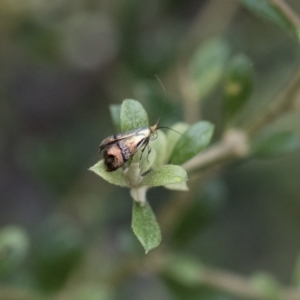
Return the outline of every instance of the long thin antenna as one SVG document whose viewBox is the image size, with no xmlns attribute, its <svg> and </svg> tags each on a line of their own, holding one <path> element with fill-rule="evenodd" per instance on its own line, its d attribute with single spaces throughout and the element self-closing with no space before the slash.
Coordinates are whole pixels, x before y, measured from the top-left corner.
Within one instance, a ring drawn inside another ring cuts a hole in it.
<svg viewBox="0 0 300 300">
<path fill-rule="evenodd" d="M 156 73 L 155 76 L 161 87 L 164 93 L 164 97 L 165 96 L 163 104 L 161 110 L 160 115 L 155 125 L 154 124 L 155 128 L 156 129 L 160 129 L 165 128 L 163 129 L 168 129 L 177 133 L 181 135 L 183 135 L 183 134 L 171 128 L 164 126 L 157 127 L 159 126 L 157 126 L 161 118 L 162 113 L 165 105 L 166 103 L 167 93 L 162 81 Z"/>
<path fill-rule="evenodd" d="M 161 80 L 157 74 L 155 74 L 155 76 L 157 80 L 161 86 L 163 91 L 164 91 L 165 97 L 165 99 L 167 95 L 166 90 Z"/>
<path fill-rule="evenodd" d="M 168 129 L 177 133 L 181 135 L 184 135 L 180 132 L 176 131 L 176 130 L 169 127 L 164 126 L 161 126 L 156 128 L 158 130 L 159 129 L 163 129 L 161 128 L 166 129 Z"/>
<path fill-rule="evenodd" d="M 162 113 L 166 102 L 167 95 L 166 90 L 164 86 L 162 81 L 156 73 L 155 76 L 161 87 L 164 93 L 164 97 L 165 95 L 164 99 L 161 109 L 160 115 L 155 125 L 157 126 L 161 118 Z"/>
</svg>

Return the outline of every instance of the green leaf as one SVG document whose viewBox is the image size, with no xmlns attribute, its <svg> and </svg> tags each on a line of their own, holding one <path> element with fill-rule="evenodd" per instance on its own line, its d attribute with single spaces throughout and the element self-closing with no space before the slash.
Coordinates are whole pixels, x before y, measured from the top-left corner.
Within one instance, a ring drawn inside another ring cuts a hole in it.
<svg viewBox="0 0 300 300">
<path fill-rule="evenodd" d="M 141 104 L 137 101 L 129 99 L 123 101 L 121 108 L 120 118 L 121 122 L 121 128 L 122 132 L 124 132 L 140 128 L 140 127 L 149 126 L 147 113 Z"/>
<path fill-rule="evenodd" d="M 282 28 L 290 32 L 296 30 L 293 25 L 292 23 L 281 10 L 270 1 L 266 0 L 240 0 L 243 5 L 245 6 L 254 13 L 261 17 L 270 21 L 276 24 Z"/>
<path fill-rule="evenodd" d="M 111 115 L 112 120 L 115 127 L 116 127 L 117 131 L 121 131 L 120 118 L 121 109 L 121 105 L 110 105 L 109 107 Z"/>
<path fill-rule="evenodd" d="M 187 173 L 182 167 L 174 165 L 164 165 L 152 171 L 144 177 L 140 185 L 141 186 L 149 186 L 153 187 L 156 186 L 160 186 L 178 183 L 181 183 L 187 180 Z"/>
<path fill-rule="evenodd" d="M 127 184 L 122 168 L 120 168 L 115 171 L 111 172 L 107 172 L 105 166 L 103 158 L 102 160 L 101 160 L 89 169 L 101 177 L 105 180 L 112 184 L 113 184 L 125 187 L 127 186 Z"/>
<path fill-rule="evenodd" d="M 136 202 L 134 202 L 133 207 L 132 227 L 133 231 L 141 243 L 144 248 L 146 253 L 147 253 L 152 249 L 156 247 L 160 244 L 161 240 L 161 233 L 159 225 L 153 212 L 148 202 L 146 201 L 143 206 Z"/>
<path fill-rule="evenodd" d="M 0 231 L 0 274 L 2 274 L 14 270 L 23 260 L 28 251 L 29 245 L 29 239 L 27 234 L 21 227 L 15 226 L 7 226 Z"/>
<path fill-rule="evenodd" d="M 209 144 L 213 135 L 214 127 L 210 122 L 205 121 L 201 121 L 191 126 L 178 141 L 175 146 L 175 147 L 171 156 L 171 163 L 176 164 L 181 164 L 185 162 L 206 148 Z"/>
<path fill-rule="evenodd" d="M 253 84 L 253 70 L 251 61 L 245 55 L 241 54 L 234 57 L 231 61 L 226 71 L 225 77 L 224 92 L 224 111 L 226 119 L 229 119 L 239 111 L 247 101 L 252 92 Z"/>
<path fill-rule="evenodd" d="M 167 133 L 167 144 L 168 146 L 166 150 L 167 152 L 167 161 L 171 160 L 170 159 L 170 157 L 176 144 L 181 137 L 186 131 L 189 127 L 190 126 L 186 123 L 182 122 L 179 122 L 170 127 L 174 130 L 169 130 Z"/>
<path fill-rule="evenodd" d="M 154 149 L 153 150 L 155 149 L 156 154 L 156 158 L 152 166 L 154 168 L 156 168 L 163 165 L 167 163 L 166 159 L 167 145 L 166 136 L 163 131 L 159 130 L 157 132 L 157 136 L 155 140 L 151 141 L 150 147 Z"/>
<path fill-rule="evenodd" d="M 215 38 L 201 45 L 194 53 L 190 62 L 189 67 L 192 85 L 192 89 L 197 96 L 199 100 L 210 94 L 218 83 L 222 76 L 224 68 L 228 58 L 229 54 L 229 47 L 228 43 L 221 39 Z"/>
<path fill-rule="evenodd" d="M 300 143 L 298 137 L 292 132 L 281 132 L 279 133 L 266 134 L 262 136 L 256 141 L 254 143 L 252 147 L 252 153 L 259 157 L 272 157 L 292 152 L 300 148 Z"/>
</svg>

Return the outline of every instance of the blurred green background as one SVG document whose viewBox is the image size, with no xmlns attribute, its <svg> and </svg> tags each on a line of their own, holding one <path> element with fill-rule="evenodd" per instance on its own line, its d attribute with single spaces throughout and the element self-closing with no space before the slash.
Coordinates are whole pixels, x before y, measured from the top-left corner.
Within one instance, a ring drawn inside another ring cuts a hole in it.
<svg viewBox="0 0 300 300">
<path fill-rule="evenodd" d="M 154 75 L 161 78 L 167 93 L 161 124 L 169 126 L 176 121 L 196 122 L 199 118 L 216 123 L 215 141 L 222 133 L 222 73 L 204 73 L 203 96 L 193 101 L 185 98 L 182 92 L 182 75 L 185 69 L 192 64 L 196 52 L 221 40 L 221 55 L 226 62 L 241 52 L 250 59 L 255 73 L 254 90 L 250 101 L 238 119 L 249 121 L 271 103 L 277 93 L 285 86 L 300 60 L 299 43 L 295 38 L 275 25 L 256 16 L 235 0 L 218 1 L 142 0 L 72 0 L 36 1 L 0 0 L 0 161 L 1 171 L 0 192 L 1 198 L 0 221 L 0 299 L 32 299 L 36 293 L 39 299 L 48 294 L 53 299 L 241 299 L 204 286 L 190 289 L 175 280 L 140 270 L 114 284 L 107 285 L 103 279 L 133 257 L 144 257 L 144 252 L 130 229 L 132 203 L 128 191 L 111 185 L 87 170 L 99 160 L 98 147 L 102 139 L 116 132 L 110 117 L 109 104 L 119 104 L 126 98 L 138 99 L 148 111 L 150 122 L 154 123 L 162 111 L 165 95 Z M 150 190 L 148 199 L 157 213 L 176 198 L 194 200 L 189 210 L 183 212 L 171 232 L 164 233 L 162 246 L 189 257 L 193 257 L 207 265 L 249 276 L 257 272 L 268 272 L 284 284 L 295 284 L 298 276 L 294 276 L 300 247 L 300 183 L 300 152 L 266 160 L 250 159 L 230 167 L 218 176 L 211 178 L 198 189 L 194 186 L 187 196 L 180 192 L 171 192 L 161 188 Z M 272 125 L 277 130 L 292 130 L 298 133 L 300 126 L 299 112 L 295 111 Z M 292 0 L 288 4 L 300 14 L 300 1 Z M 212 62 L 203 68 L 213 68 Z"/>
</svg>

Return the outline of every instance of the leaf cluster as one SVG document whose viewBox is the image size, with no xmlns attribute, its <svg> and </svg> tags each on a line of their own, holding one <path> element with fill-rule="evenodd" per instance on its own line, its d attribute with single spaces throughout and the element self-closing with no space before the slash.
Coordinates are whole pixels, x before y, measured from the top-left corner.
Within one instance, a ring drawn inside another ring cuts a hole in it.
<svg viewBox="0 0 300 300">
<path fill-rule="evenodd" d="M 187 173 L 180 165 L 205 149 L 209 144 L 212 137 L 214 126 L 210 123 L 206 121 L 202 121 L 190 126 L 185 123 L 178 123 L 173 126 L 170 131 L 166 134 L 162 131 L 158 130 L 156 139 L 150 142 L 151 151 L 139 151 L 122 167 L 113 172 L 106 172 L 105 163 L 103 159 L 89 169 L 94 172 L 108 182 L 123 187 L 127 187 L 131 189 L 130 193 L 134 201 L 132 224 L 133 231 L 141 242 L 147 252 L 158 245 L 161 239 L 161 233 L 155 217 L 151 208 L 146 199 L 146 193 L 149 188 L 154 187 L 163 186 L 169 189 L 185 191 L 188 189 L 187 184 Z M 115 106 L 110 110 L 113 112 L 113 118 L 121 127 L 122 132 L 138 129 L 142 127 L 149 127 L 148 117 L 146 111 L 138 101 L 128 99 L 124 101 L 120 109 Z M 120 123 L 116 118 L 115 111 L 120 111 Z"/>
</svg>

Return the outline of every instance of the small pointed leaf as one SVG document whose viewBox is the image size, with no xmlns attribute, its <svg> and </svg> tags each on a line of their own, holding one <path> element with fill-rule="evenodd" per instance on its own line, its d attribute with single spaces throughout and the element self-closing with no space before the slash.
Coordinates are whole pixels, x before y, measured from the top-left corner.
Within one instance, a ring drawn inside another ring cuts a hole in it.
<svg viewBox="0 0 300 300">
<path fill-rule="evenodd" d="M 167 160 L 169 161 L 171 155 L 176 144 L 183 134 L 186 132 L 190 125 L 189 125 L 186 123 L 182 122 L 178 122 L 171 127 L 171 129 L 174 129 L 168 131 L 166 136 L 167 138 L 167 144 L 168 146 L 166 150 L 167 150 Z"/>
<path fill-rule="evenodd" d="M 225 77 L 224 92 L 224 111 L 226 119 L 229 119 L 239 111 L 247 101 L 252 92 L 253 84 L 253 70 L 251 61 L 245 55 L 241 54 L 234 57 L 231 61 L 226 71 Z"/>
<path fill-rule="evenodd" d="M 159 167 L 151 172 L 145 176 L 140 185 L 141 186 L 148 186 L 152 187 L 156 186 L 160 186 L 177 183 L 181 183 L 186 181 L 187 179 L 187 174 L 185 170 L 181 167 L 176 165 L 166 165 Z"/>
<path fill-rule="evenodd" d="M 206 148 L 209 144 L 211 140 L 213 134 L 214 126 L 209 122 L 205 121 L 201 121 L 191 126 L 178 141 L 175 146 L 175 147 L 171 156 L 171 163 L 176 164 L 176 165 L 181 164 L 185 162 Z"/>
<path fill-rule="evenodd" d="M 120 118 L 121 122 L 121 128 L 122 132 L 128 131 L 140 128 L 140 127 L 149 126 L 148 121 L 148 117 L 146 112 L 142 105 L 137 101 L 129 99 L 123 101 L 121 108 Z"/>
<path fill-rule="evenodd" d="M 136 202 L 134 202 L 133 207 L 132 227 L 133 231 L 141 243 L 144 248 L 146 253 L 147 253 L 152 249 L 156 247 L 160 244 L 161 240 L 161 233 L 159 225 L 153 212 L 148 202 L 146 201 L 143 206 Z"/>
<path fill-rule="evenodd" d="M 107 172 L 105 167 L 104 160 L 101 160 L 89 169 L 101 177 L 105 180 L 112 184 L 118 185 L 123 187 L 127 186 L 127 183 L 122 169 L 120 168 L 115 171 L 111 172 Z"/>
</svg>

